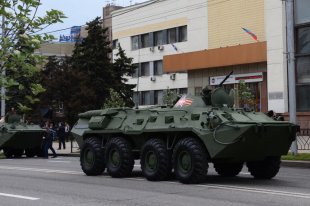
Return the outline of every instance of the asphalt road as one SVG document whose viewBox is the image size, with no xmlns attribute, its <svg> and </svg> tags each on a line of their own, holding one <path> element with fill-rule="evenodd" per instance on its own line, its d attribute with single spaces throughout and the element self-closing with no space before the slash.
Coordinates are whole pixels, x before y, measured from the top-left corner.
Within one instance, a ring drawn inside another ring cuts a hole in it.
<svg viewBox="0 0 310 206">
<path fill-rule="evenodd" d="M 185 185 L 180 183 L 173 179 L 161 182 L 150 182 L 144 179 L 141 175 L 140 168 L 137 161 L 135 166 L 135 170 L 132 177 L 120 179 L 111 178 L 105 174 L 100 176 L 92 177 L 85 176 L 81 171 L 78 157 L 61 157 L 54 159 L 1 159 L 0 162 L 0 205 L 11 206 L 43 206 L 55 206 L 80 205 L 84 206 L 111 205 L 153 205 L 192 206 L 196 205 L 213 206 L 225 206 L 266 205 L 270 206 L 275 205 L 287 206 L 298 205 L 310 205 L 310 169 L 282 167 L 279 174 L 272 180 L 256 180 L 251 177 L 245 168 L 237 178 L 222 178 L 216 175 L 212 166 L 210 166 L 209 177 L 206 183 L 194 185 Z"/>
</svg>

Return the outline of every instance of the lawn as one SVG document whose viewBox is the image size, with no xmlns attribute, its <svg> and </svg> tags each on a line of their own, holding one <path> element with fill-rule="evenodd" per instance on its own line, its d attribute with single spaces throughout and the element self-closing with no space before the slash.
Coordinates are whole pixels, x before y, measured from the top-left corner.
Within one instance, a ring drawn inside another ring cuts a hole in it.
<svg viewBox="0 0 310 206">
<path fill-rule="evenodd" d="M 282 156 L 282 160 L 291 160 L 306 161 L 310 161 L 310 153 L 300 153 L 296 155 L 292 155 L 292 153 L 288 153 L 288 155 Z"/>
</svg>

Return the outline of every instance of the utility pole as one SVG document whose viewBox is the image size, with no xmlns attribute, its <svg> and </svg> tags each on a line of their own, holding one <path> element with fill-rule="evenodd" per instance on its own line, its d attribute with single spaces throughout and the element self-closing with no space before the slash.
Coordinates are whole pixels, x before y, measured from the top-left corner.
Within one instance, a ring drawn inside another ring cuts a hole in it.
<svg viewBox="0 0 310 206">
<path fill-rule="evenodd" d="M 5 89 L 3 85 L 2 84 L 1 91 L 1 117 L 4 117 L 5 115 Z M 6 16 L 2 15 L 2 37 L 3 41 L 5 37 L 5 17 Z M 2 76 L 5 76 L 5 69 L 3 66 L 2 71 Z M 4 62 L 1 62 L 2 65 L 4 65 Z"/>
<path fill-rule="evenodd" d="M 289 110 L 290 122 L 295 124 L 297 123 L 296 116 L 296 91 L 295 70 L 295 57 L 294 36 L 294 0 L 286 0 L 286 9 L 287 31 L 287 50 L 288 72 L 288 78 L 289 100 Z M 292 143 L 291 148 L 291 150 L 294 155 L 298 154 L 297 153 L 297 140 L 296 140 Z"/>
</svg>

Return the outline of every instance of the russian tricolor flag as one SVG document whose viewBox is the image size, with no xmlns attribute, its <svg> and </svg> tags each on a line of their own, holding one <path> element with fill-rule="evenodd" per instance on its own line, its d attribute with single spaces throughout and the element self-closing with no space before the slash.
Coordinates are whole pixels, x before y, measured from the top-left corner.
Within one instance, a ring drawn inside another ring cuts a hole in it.
<svg viewBox="0 0 310 206">
<path fill-rule="evenodd" d="M 258 39 L 256 35 L 254 33 L 247 29 L 246 28 L 242 28 L 244 31 L 250 35 L 251 35 L 252 38 L 256 41 L 258 41 Z"/>
</svg>

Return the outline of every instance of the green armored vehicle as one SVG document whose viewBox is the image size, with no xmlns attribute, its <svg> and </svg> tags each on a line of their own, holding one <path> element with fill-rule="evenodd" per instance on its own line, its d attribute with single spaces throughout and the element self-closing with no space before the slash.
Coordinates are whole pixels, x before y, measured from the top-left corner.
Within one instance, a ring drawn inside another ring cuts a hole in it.
<svg viewBox="0 0 310 206">
<path fill-rule="evenodd" d="M 209 163 L 213 163 L 215 169 L 220 176 L 230 177 L 238 175 L 245 164 L 253 177 L 264 179 L 271 179 L 278 173 L 280 166 L 280 156 L 288 153 L 291 143 L 295 139 L 299 126 L 283 121 L 276 121 L 263 113 L 233 108 L 233 98 L 227 94 L 221 86 L 212 91 L 205 89 L 202 96 L 183 95 L 172 108 L 155 107 L 142 109 L 118 108 L 90 111 L 80 114 L 78 121 L 72 129 L 71 133 L 76 139 L 81 149 L 80 161 L 82 169 L 86 175 L 100 175 L 106 168 L 109 175 L 113 177 L 124 177 L 130 175 L 134 166 L 134 160 L 140 159 L 142 173 L 148 180 L 155 181 L 166 180 L 173 170 L 177 179 L 183 183 L 196 183 L 203 182 L 207 175 Z"/>
<path fill-rule="evenodd" d="M 3 123 L 5 122 L 0 123 L 0 151 L 2 148 L 4 155 L 8 158 L 14 157 L 16 158 L 20 157 L 25 153 L 26 157 L 42 156 L 42 151 L 41 147 L 44 130 L 38 125 L 30 125 L 20 122 L 20 119 L 17 114 L 14 118 L 14 115 L 7 123 Z"/>
</svg>

